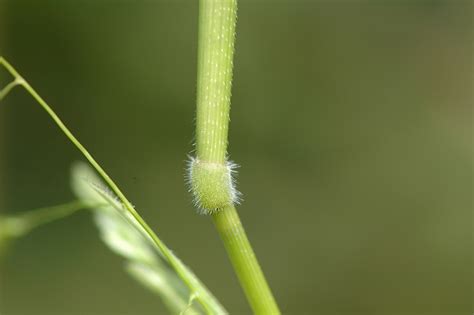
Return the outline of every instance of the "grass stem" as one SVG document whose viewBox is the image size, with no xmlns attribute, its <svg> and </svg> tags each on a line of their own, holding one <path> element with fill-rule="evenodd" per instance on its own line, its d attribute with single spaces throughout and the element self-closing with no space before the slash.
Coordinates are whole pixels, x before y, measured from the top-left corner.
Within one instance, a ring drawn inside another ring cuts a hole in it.
<svg viewBox="0 0 474 315">
<path fill-rule="evenodd" d="M 224 209 L 212 215 L 214 223 L 220 235 L 241 284 L 248 300 L 255 314 L 279 314 L 279 309 L 269 287 L 246 234 L 235 207 L 232 206 Z"/>
<path fill-rule="evenodd" d="M 197 159 L 204 165 L 209 165 L 205 171 L 209 171 L 202 181 L 209 179 L 208 186 L 220 182 L 212 179 L 222 176 L 216 170 L 228 167 L 227 156 L 228 133 L 235 35 L 235 30 L 237 15 L 237 0 L 200 0 L 199 31 L 198 68 L 196 128 Z M 215 209 L 208 209 L 211 215 L 251 307 L 255 314 L 280 314 L 279 309 L 269 287 L 234 206 L 235 200 Z M 216 195 L 220 192 L 228 192 L 235 191 L 231 182 L 228 188 L 219 186 L 216 190 L 208 189 L 215 196 L 202 196 L 205 191 L 200 195 L 201 199 L 227 200 Z M 201 186 L 206 186 L 201 182 Z"/>
</svg>

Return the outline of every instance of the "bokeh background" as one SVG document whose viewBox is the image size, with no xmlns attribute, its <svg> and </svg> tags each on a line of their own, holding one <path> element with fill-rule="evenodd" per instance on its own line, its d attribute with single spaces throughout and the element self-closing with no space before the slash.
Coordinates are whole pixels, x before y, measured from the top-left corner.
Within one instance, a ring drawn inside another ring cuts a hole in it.
<svg viewBox="0 0 474 315">
<path fill-rule="evenodd" d="M 360 1 L 240 0 L 239 9 L 229 156 L 241 165 L 238 184 L 246 199 L 238 209 L 284 314 L 407 314 L 473 314 L 473 170 L 474 6 L 472 1 Z M 210 220 L 195 213 L 183 180 L 186 156 L 192 149 L 195 95 L 198 1 L 122 0 L 0 0 L 0 53 L 8 58 L 51 105 L 108 171 L 168 245 L 189 265 L 234 315 L 251 313 Z M 86 210 L 64 220 L 43 227 L 17 242 L 1 264 L 0 312 L 5 315 L 79 315 L 165 314 L 161 301 L 130 279 L 122 269 L 122 261 L 103 246 Z M 16 90 L 0 108 L 0 211 L 6 215 L 73 200 L 68 175 L 71 162 L 82 158 L 25 91 Z M 1 85 L 9 81 L 2 71 Z"/>
</svg>

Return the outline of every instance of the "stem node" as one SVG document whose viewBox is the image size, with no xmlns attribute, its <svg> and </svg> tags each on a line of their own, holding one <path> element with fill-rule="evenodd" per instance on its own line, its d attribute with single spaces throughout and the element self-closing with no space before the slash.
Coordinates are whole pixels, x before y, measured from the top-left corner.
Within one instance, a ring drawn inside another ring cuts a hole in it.
<svg viewBox="0 0 474 315">
<path fill-rule="evenodd" d="M 239 197 L 240 193 L 236 190 L 233 175 L 237 166 L 233 162 L 218 163 L 201 161 L 197 158 L 190 158 L 188 169 L 188 179 L 191 191 L 194 197 L 195 204 L 201 213 L 206 214 L 212 214 L 226 207 L 239 203 Z"/>
</svg>

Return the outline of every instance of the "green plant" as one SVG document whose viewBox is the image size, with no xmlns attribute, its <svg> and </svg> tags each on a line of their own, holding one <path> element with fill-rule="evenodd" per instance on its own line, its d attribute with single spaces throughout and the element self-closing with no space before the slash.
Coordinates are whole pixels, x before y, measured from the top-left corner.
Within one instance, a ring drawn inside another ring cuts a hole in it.
<svg viewBox="0 0 474 315">
<path fill-rule="evenodd" d="M 0 93 L 0 101 L 17 85 L 25 88 L 54 121 L 66 136 L 80 151 L 111 190 L 110 194 L 102 187 L 100 183 L 88 170 L 76 171 L 73 181 L 76 192 L 87 207 L 100 209 L 97 204 L 108 204 L 107 208 L 114 209 L 127 221 L 122 224 L 121 232 L 130 234 L 139 233 L 146 243 L 140 243 L 136 242 L 131 245 L 141 247 L 149 246 L 155 250 L 157 258 L 161 257 L 174 271 L 190 291 L 184 292 L 180 291 L 180 298 L 187 294 L 187 305 L 194 301 L 198 302 L 207 314 L 226 314 L 225 310 L 202 283 L 166 246 L 138 213 L 115 183 L 80 142 L 74 136 L 51 108 L 31 86 L 18 72 L 15 68 L 2 57 L 0 57 L 0 66 L 4 66 L 13 77 L 13 81 L 6 86 Z M 160 273 L 163 269 L 158 268 L 158 263 L 151 265 L 152 269 L 146 271 L 136 263 L 141 260 L 134 256 L 130 267 L 135 276 L 143 278 L 144 272 L 148 272 L 148 277 L 151 270 L 155 271 L 154 275 L 158 277 L 166 277 L 166 274 Z M 86 178 L 93 189 L 77 183 L 80 174 L 87 174 Z M 173 305 L 172 311 L 176 311 L 175 307 L 179 302 L 173 301 L 167 305 Z M 177 285 L 167 287 L 176 291 L 180 290 Z M 107 243 L 115 251 L 120 252 L 117 247 Z M 114 220 L 113 215 L 109 215 L 110 220 Z M 187 306 L 183 311 L 189 310 Z M 194 312 L 191 307 L 189 311 Z M 165 292 L 165 299 L 168 297 Z M 133 233 L 133 229 L 138 230 Z"/>
<path fill-rule="evenodd" d="M 279 314 L 279 310 L 242 225 L 235 207 L 239 200 L 240 193 L 236 190 L 233 175 L 236 165 L 227 160 L 228 135 L 237 6 L 237 0 L 200 0 L 197 107 L 196 134 L 196 155 L 189 160 L 188 180 L 198 208 L 201 213 L 210 215 L 219 233 L 252 309 L 257 314 Z M 33 97 L 83 155 L 100 177 L 85 165 L 79 164 L 73 167 L 72 187 L 81 201 L 63 209 L 70 211 L 85 207 L 92 209 L 103 239 L 109 247 L 127 260 L 127 269 L 132 276 L 160 295 L 173 313 L 198 314 L 204 312 L 210 314 L 226 314 L 225 310 L 198 278 L 170 251 L 139 214 L 112 179 L 79 141 L 75 137 L 46 102 L 18 72 L 10 63 L 0 56 L 0 64 L 13 76 L 13 80 L 0 91 L 0 101 L 15 87 L 20 85 Z M 55 218 L 66 214 L 56 208 L 43 209 L 44 218 Z M 21 235 L 3 227 L 11 234 L 5 234 L 4 239 Z M 4 218 L 0 223 L 10 227 L 12 218 Z M 21 222 L 26 226 L 35 220 L 26 219 Z M 35 224 L 48 222 L 44 219 Z M 24 228 L 24 233 L 30 229 Z M 0 234 L 0 247 L 2 242 Z"/>
<path fill-rule="evenodd" d="M 127 259 L 127 271 L 140 282 L 160 295 L 164 302 L 173 313 L 199 314 L 205 311 L 212 314 L 226 314 L 225 310 L 192 272 L 170 251 L 163 244 L 159 245 L 156 241 L 158 237 L 152 232 L 147 231 L 136 218 L 112 192 L 108 191 L 106 187 L 96 175 L 90 167 L 82 163 L 76 163 L 72 169 L 72 188 L 81 201 L 94 211 L 94 217 L 103 239 L 110 249 Z"/>
<path fill-rule="evenodd" d="M 279 310 L 247 237 L 235 207 L 239 196 L 232 176 L 235 171 L 235 164 L 227 160 L 227 151 L 232 78 L 236 20 L 237 16 L 237 0 L 200 0 L 198 68 L 197 108 L 196 131 L 196 158 L 191 159 L 189 167 L 189 174 L 191 189 L 195 197 L 196 203 L 203 213 L 210 214 L 223 241 L 238 277 L 254 312 L 260 314 L 278 314 Z"/>
</svg>

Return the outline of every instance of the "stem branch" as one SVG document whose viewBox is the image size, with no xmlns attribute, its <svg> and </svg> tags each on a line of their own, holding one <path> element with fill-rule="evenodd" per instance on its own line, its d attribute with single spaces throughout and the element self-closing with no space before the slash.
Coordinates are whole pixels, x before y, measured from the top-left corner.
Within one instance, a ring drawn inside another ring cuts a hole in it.
<svg viewBox="0 0 474 315">
<path fill-rule="evenodd" d="M 180 260 L 175 256 L 172 253 L 135 209 L 131 203 L 122 192 L 117 185 L 87 150 L 71 132 L 47 103 L 19 73 L 13 66 L 2 57 L 0 57 L 0 66 L 4 66 L 7 70 L 14 78 L 15 85 L 8 84 L 6 88 L 2 90 L 8 92 L 16 86 L 22 86 L 39 104 L 47 113 L 66 136 L 83 155 L 102 178 L 123 204 L 126 210 L 137 220 L 140 225 L 150 236 L 154 244 L 163 254 L 170 264 L 176 271 L 190 289 L 197 297 L 197 298 L 208 314 L 225 314 L 226 312 L 209 292 L 206 287 L 202 284 Z M 213 310 L 219 310 L 214 313 Z"/>
</svg>

